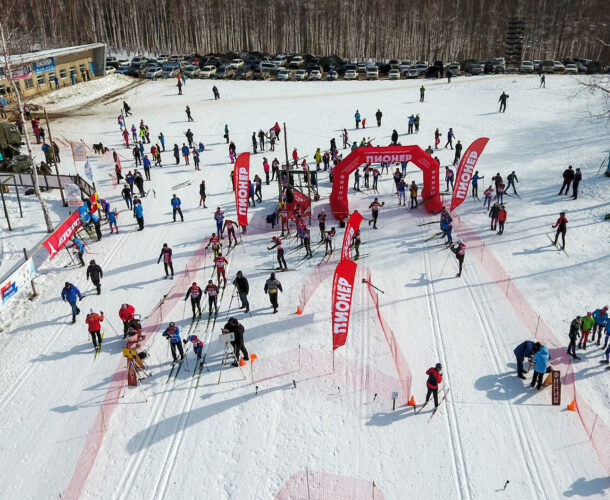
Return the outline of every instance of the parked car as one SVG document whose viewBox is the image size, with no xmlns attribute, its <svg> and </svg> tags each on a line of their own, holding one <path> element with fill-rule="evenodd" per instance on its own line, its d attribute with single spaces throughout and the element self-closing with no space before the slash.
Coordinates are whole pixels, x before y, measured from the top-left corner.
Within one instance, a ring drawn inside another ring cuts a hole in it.
<svg viewBox="0 0 610 500">
<path fill-rule="evenodd" d="M 200 77 L 205 79 L 210 78 L 216 75 L 217 70 L 216 66 L 212 65 L 207 65 L 202 68 L 200 73 Z"/>
<path fill-rule="evenodd" d="M 332 69 L 327 72 L 326 80 L 329 81 L 337 80 L 338 78 L 338 73 L 336 70 Z"/>
<path fill-rule="evenodd" d="M 543 60 L 541 64 L 541 71 L 544 73 L 554 73 L 555 71 L 555 62 L 551 60 Z"/>
<path fill-rule="evenodd" d="M 452 72 L 453 76 L 458 76 L 461 70 L 461 67 L 459 63 L 457 62 L 453 62 L 448 65 L 448 70 L 450 70 Z"/>
<path fill-rule="evenodd" d="M 415 68 L 418 72 L 418 74 L 424 74 L 427 72 L 428 68 L 428 67 L 427 63 L 423 63 L 419 62 L 415 67 Z"/>
<path fill-rule="evenodd" d="M 474 76 L 474 75 L 478 75 L 484 72 L 484 64 L 483 66 L 479 63 L 472 63 L 469 68 L 468 73 Z"/>
<path fill-rule="evenodd" d="M 307 79 L 308 78 L 308 74 L 306 70 L 304 69 L 300 69 L 298 70 L 297 70 L 294 76 L 294 79 L 298 81 L 303 81 Z"/>
<path fill-rule="evenodd" d="M 279 67 L 274 63 L 268 62 L 261 62 L 259 66 L 259 68 L 263 71 L 268 72 L 271 76 L 271 74 L 275 74 L 279 71 Z"/>
<path fill-rule="evenodd" d="M 296 56 L 292 58 L 290 62 L 289 67 L 294 69 L 298 69 L 303 67 L 305 63 L 304 58 L 301 56 Z"/>
<path fill-rule="evenodd" d="M 177 77 L 180 71 L 180 67 L 178 62 L 172 61 L 174 62 L 167 62 L 162 65 L 162 78 L 172 78 Z"/>
<path fill-rule="evenodd" d="M 198 78 L 201 72 L 201 70 L 198 66 L 192 65 L 187 65 L 184 69 L 184 73 L 186 77 L 191 78 L 191 79 Z"/>
<path fill-rule="evenodd" d="M 108 56 L 110 57 L 106 57 L 105 66 L 108 67 L 118 68 L 119 62 L 117 58 L 113 56 Z"/>
<path fill-rule="evenodd" d="M 162 77 L 162 72 L 163 74 L 161 67 L 151 67 L 146 70 L 146 71 L 144 76 L 149 79 L 156 79 Z"/>
<path fill-rule="evenodd" d="M 136 56 L 131 59 L 131 63 L 132 65 L 137 64 L 144 63 L 146 62 L 146 58 L 142 56 Z"/>
<path fill-rule="evenodd" d="M 284 81 L 291 80 L 292 78 L 292 72 L 287 69 L 284 68 L 280 69 L 277 75 L 277 80 L 280 81 Z"/>
<path fill-rule="evenodd" d="M 234 77 L 235 75 L 235 70 L 231 67 L 228 65 L 223 65 L 218 68 L 217 67 L 216 77 L 222 79 L 229 79 Z"/>
<path fill-rule="evenodd" d="M 366 79 L 369 80 L 377 80 L 379 77 L 379 71 L 377 66 L 375 65 L 368 65 L 366 69 Z"/>
<path fill-rule="evenodd" d="M 116 71 L 117 73 L 124 74 L 128 72 L 130 68 L 130 65 L 128 61 L 124 62 L 121 62 L 117 68 Z"/>
<path fill-rule="evenodd" d="M 533 73 L 535 69 L 533 61 L 522 61 L 519 68 L 519 72 L 522 73 L 528 74 L 529 73 Z"/>
<path fill-rule="evenodd" d="M 162 64 L 168 61 L 169 61 L 169 55 L 167 54 L 162 54 L 157 57 L 157 61 Z"/>
<path fill-rule="evenodd" d="M 252 77 L 254 79 L 260 80 L 264 80 L 270 78 L 270 74 L 269 72 L 265 70 L 260 68 L 257 68 L 253 70 Z"/>
<path fill-rule="evenodd" d="M 412 66 L 407 72 L 405 76 L 409 79 L 414 79 L 418 78 L 420 73 L 419 72 L 416 68 Z"/>
<path fill-rule="evenodd" d="M 244 60 L 240 58 L 236 58 L 231 61 L 230 66 L 231 68 L 236 70 L 243 66 L 244 62 Z"/>
<path fill-rule="evenodd" d="M 344 80 L 356 80 L 358 77 L 356 70 L 351 69 L 347 69 L 344 75 Z"/>
<path fill-rule="evenodd" d="M 117 70 L 118 69 L 113 66 L 108 65 L 106 66 L 105 67 L 105 73 L 106 75 L 114 73 L 117 71 Z"/>
<path fill-rule="evenodd" d="M 411 67 L 411 64 L 407 64 L 403 63 L 399 66 L 400 73 L 403 75 L 406 75 Z"/>
<path fill-rule="evenodd" d="M 358 63 L 356 66 L 357 72 L 365 74 L 367 65 L 366 63 Z"/>
<path fill-rule="evenodd" d="M 145 63 L 143 62 L 134 63 L 132 62 L 129 69 L 126 73 L 127 75 L 132 76 L 139 77 L 144 75 L 148 69 Z"/>
<path fill-rule="evenodd" d="M 565 66 L 565 71 L 563 71 L 567 74 L 578 74 L 579 72 L 577 65 L 574 63 L 570 63 Z"/>
<path fill-rule="evenodd" d="M 176 54 L 172 54 L 169 58 L 168 61 L 178 62 L 182 60 L 182 56 Z"/>
<path fill-rule="evenodd" d="M 237 70 L 235 77 L 237 79 L 245 80 L 246 79 L 251 79 L 253 74 L 252 70 L 249 67 L 243 66 Z"/>
<path fill-rule="evenodd" d="M 285 66 L 287 63 L 287 58 L 286 56 L 282 54 L 279 54 L 274 57 L 273 61 L 276 65 L 277 66 Z"/>
<path fill-rule="evenodd" d="M 565 67 L 561 61 L 554 61 L 555 71 L 555 73 L 562 73 L 565 69 Z"/>
<path fill-rule="evenodd" d="M 320 81 L 322 77 L 322 74 L 320 70 L 316 69 L 313 69 L 309 74 L 309 79 L 311 80 Z"/>
<path fill-rule="evenodd" d="M 391 69 L 388 74 L 388 79 L 391 80 L 399 80 L 401 76 L 399 69 L 393 68 L 395 69 Z"/>
</svg>

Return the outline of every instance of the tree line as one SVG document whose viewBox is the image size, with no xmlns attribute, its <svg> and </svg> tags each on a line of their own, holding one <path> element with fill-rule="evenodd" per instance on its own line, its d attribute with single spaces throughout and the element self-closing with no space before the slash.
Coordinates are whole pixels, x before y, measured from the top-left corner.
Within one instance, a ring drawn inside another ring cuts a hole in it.
<svg viewBox="0 0 610 500">
<path fill-rule="evenodd" d="M 144 2 L 126 2 L 122 0 L 89 0 L 81 2 L 70 0 L 0 0 L 0 5 L 8 28 L 19 28 L 28 32 L 32 43 L 47 48 L 104 41 L 111 49 L 155 53 L 201 53 L 232 51 L 257 51 L 271 53 L 308 53 L 322 56 L 335 55 L 344 58 L 386 58 L 458 61 L 470 58 L 481 59 L 503 56 L 508 22 L 512 16 L 525 19 L 523 59 L 558 59 L 568 57 L 582 57 L 609 62 L 610 11 L 606 0 L 438 0 L 150 0 Z"/>
</svg>

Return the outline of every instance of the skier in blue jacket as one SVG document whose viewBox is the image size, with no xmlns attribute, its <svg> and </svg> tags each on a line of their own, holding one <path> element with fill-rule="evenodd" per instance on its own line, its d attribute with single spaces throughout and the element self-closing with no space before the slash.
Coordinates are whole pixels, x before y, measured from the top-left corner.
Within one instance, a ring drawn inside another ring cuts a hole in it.
<svg viewBox="0 0 610 500">
<path fill-rule="evenodd" d="M 177 361 L 176 348 L 180 354 L 180 360 L 184 360 L 184 353 L 182 345 L 182 341 L 180 337 L 179 331 L 179 327 L 176 326 L 174 322 L 170 322 L 169 325 L 163 333 L 162 335 L 168 339 L 170 343 L 171 351 L 174 363 Z"/>
<path fill-rule="evenodd" d="M 546 346 L 542 345 L 539 351 L 535 354 L 533 358 L 534 366 L 534 373 L 533 378 L 531 383 L 531 387 L 537 386 L 535 387 L 540 391 L 542 384 L 543 380 L 543 376 L 546 372 L 548 362 L 550 358 L 548 350 Z"/>
<path fill-rule="evenodd" d="M 80 239 L 75 236 L 73 239 L 72 244 L 67 248 L 77 248 L 77 252 L 76 254 L 80 262 L 81 267 L 85 267 L 85 263 L 83 259 L 83 255 L 85 251 L 85 245 Z"/>
<path fill-rule="evenodd" d="M 182 215 L 181 206 L 181 202 L 180 198 L 178 198 L 176 194 L 173 194 L 171 201 L 172 208 L 173 212 L 173 222 L 176 222 L 176 216 L 177 212 L 181 217 L 181 221 L 184 222 L 183 213 Z"/>
<path fill-rule="evenodd" d="M 529 341 L 525 341 L 519 345 L 514 349 L 514 353 L 517 361 L 518 377 L 522 379 L 527 379 L 523 374 L 528 372 L 523 368 L 523 363 L 525 358 L 530 358 L 540 350 L 541 346 L 540 342 Z"/>
<path fill-rule="evenodd" d="M 608 322 L 608 307 L 607 305 L 600 309 L 596 309 L 593 313 L 593 317 L 595 321 L 595 324 L 593 328 L 592 338 L 591 342 L 593 343 L 597 331 L 598 335 L 597 345 L 600 345 L 601 337 L 603 331 Z M 607 338 L 606 341 L 607 344 Z"/>
<path fill-rule="evenodd" d="M 479 180 L 484 178 L 484 176 L 479 176 L 477 171 L 476 170 L 471 180 L 472 186 L 472 197 L 478 199 L 478 182 Z"/>
<path fill-rule="evenodd" d="M 76 315 L 80 313 L 80 309 L 76 305 L 77 297 L 79 301 L 83 299 L 81 293 L 76 286 L 73 285 L 69 282 L 65 282 L 65 285 L 61 293 L 62 300 L 69 303 L 71 307 L 72 311 L 72 323 L 76 323 Z"/>
<path fill-rule="evenodd" d="M 141 203 L 136 197 L 137 203 L 134 199 L 133 211 L 134 209 L 134 216 L 136 219 L 139 226 L 138 231 L 139 231 L 143 230 L 144 226 L 143 212 L 143 208 Z"/>
<path fill-rule="evenodd" d="M 357 110 L 354 116 L 356 124 L 356 128 L 358 129 L 361 121 L 361 116 L 358 110 Z"/>
</svg>

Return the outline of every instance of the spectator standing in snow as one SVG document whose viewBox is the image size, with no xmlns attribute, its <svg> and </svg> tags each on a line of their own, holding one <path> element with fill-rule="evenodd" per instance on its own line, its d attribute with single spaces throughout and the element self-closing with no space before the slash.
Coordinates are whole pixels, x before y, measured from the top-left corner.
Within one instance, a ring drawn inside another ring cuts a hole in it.
<svg viewBox="0 0 610 500">
<path fill-rule="evenodd" d="M 542 345 L 539 351 L 535 354 L 533 358 L 534 366 L 534 374 L 532 380 L 531 387 L 537 386 L 535 387 L 540 391 L 542 384 L 543 380 L 543 376 L 546 372 L 548 361 L 550 357 L 546 346 Z"/>
</svg>

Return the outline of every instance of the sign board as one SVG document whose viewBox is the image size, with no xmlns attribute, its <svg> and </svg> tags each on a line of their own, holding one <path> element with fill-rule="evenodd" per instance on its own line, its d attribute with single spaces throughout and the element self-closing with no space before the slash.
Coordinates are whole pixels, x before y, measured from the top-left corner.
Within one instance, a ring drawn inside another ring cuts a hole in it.
<svg viewBox="0 0 610 500">
<path fill-rule="evenodd" d="M 65 184 L 64 187 L 68 204 L 68 206 L 73 207 L 79 207 L 83 205 L 83 202 L 81 196 L 81 189 L 75 184 Z"/>
<path fill-rule="evenodd" d="M 49 57 L 44 59 L 39 60 L 33 63 L 33 70 L 35 74 L 38 74 L 55 69 L 55 62 L 54 57 Z"/>
<path fill-rule="evenodd" d="M 25 64 L 23 65 L 12 68 L 12 80 L 18 80 L 26 78 L 32 76 L 32 70 L 30 65 L 29 64 Z"/>
<path fill-rule="evenodd" d="M 5 307 L 7 303 L 21 292 L 36 274 L 35 267 L 32 259 L 29 259 L 25 262 L 2 283 L 0 283 L 0 312 Z"/>
<path fill-rule="evenodd" d="M 552 405 L 556 406 L 561 405 L 561 386 L 560 371 L 554 370 L 552 372 Z"/>
</svg>

